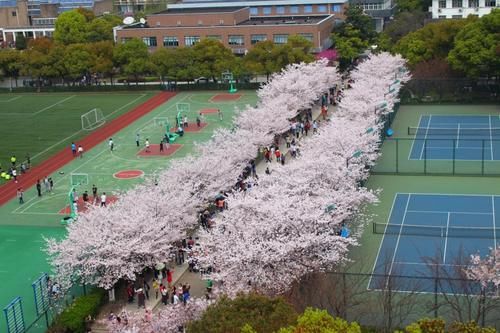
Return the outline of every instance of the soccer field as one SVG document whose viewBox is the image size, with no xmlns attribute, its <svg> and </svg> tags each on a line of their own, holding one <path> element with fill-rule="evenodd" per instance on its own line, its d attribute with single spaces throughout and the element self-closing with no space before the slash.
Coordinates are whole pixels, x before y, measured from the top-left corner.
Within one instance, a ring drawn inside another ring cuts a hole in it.
<svg viewBox="0 0 500 333">
<path fill-rule="evenodd" d="M 167 168 L 172 159 L 181 158 L 192 153 L 195 143 L 209 140 L 217 128 L 231 128 L 233 117 L 239 108 L 256 104 L 257 98 L 255 91 L 243 91 L 228 98 L 227 94 L 215 92 L 180 93 L 128 126 L 113 134 L 115 146 L 111 152 L 107 140 L 86 151 L 83 158 L 75 158 L 55 172 L 48 175 L 54 179 L 55 186 L 52 192 L 43 191 L 42 197 L 38 197 L 34 187 L 25 189 L 25 203 L 20 205 L 15 198 L 0 207 L 0 276 L 2 283 L 0 287 L 0 305 L 6 306 L 13 297 L 21 296 L 23 300 L 26 323 L 31 323 L 34 317 L 33 291 L 30 284 L 43 273 L 49 270 L 45 254 L 42 250 L 44 243 L 43 237 L 63 237 L 66 231 L 59 221 L 67 214 L 68 204 L 68 193 L 71 188 L 71 174 L 77 173 L 84 174 L 88 182 L 76 187 L 80 195 L 79 209 L 86 209 L 81 200 L 81 194 L 86 190 L 91 194 L 91 186 L 96 183 L 99 193 L 106 192 L 110 201 L 119 199 L 121 191 L 129 189 L 153 177 L 160 170 Z M 165 152 L 159 153 L 158 144 L 165 134 L 167 121 L 174 128 L 179 103 L 190 108 L 181 114 L 189 119 L 189 125 L 183 137 L 178 137 Z M 40 320 L 39 327 L 28 332 L 43 332 L 44 323 Z M 145 152 L 145 139 L 151 142 L 151 152 Z M 78 122 L 73 131 L 80 131 L 79 114 L 73 119 Z M 4 332 L 5 318 L 0 319 L 0 332 Z M 196 123 L 196 117 L 202 112 L 200 127 Z M 138 148 L 135 140 L 138 133 L 140 138 L 140 144 Z M 54 134 L 54 142 L 61 140 L 63 133 L 59 138 Z M 61 143 L 59 147 L 71 144 L 72 138 L 65 144 Z M 90 134 L 81 130 L 80 137 Z M 57 130 L 57 120 L 51 130 Z M 145 97 L 136 103 L 145 102 Z M 135 99 L 141 95 L 134 93 Z M 134 99 L 127 97 L 128 103 Z M 22 126 L 17 126 L 23 134 Z M 222 120 L 218 112 L 222 112 Z M 104 111 L 104 106 L 98 106 Z M 43 146 L 38 150 L 43 151 Z"/>
<path fill-rule="evenodd" d="M 0 162 L 4 170 L 10 166 L 10 156 L 15 155 L 20 163 L 25 159 L 26 154 L 30 154 L 32 166 L 38 164 L 49 156 L 64 147 L 70 145 L 72 141 L 77 141 L 90 132 L 82 129 L 81 115 L 95 108 L 99 108 L 108 122 L 147 100 L 157 92 L 108 93 L 61 93 L 39 94 L 0 94 L 0 131 L 1 135 L 0 144 Z"/>
</svg>

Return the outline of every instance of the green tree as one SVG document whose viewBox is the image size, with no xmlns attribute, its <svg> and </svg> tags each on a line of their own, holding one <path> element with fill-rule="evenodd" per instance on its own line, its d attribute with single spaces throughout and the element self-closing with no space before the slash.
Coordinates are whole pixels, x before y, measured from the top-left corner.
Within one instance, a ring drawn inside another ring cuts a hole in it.
<svg viewBox="0 0 500 333">
<path fill-rule="evenodd" d="M 93 19 L 92 21 L 88 23 L 88 32 L 87 39 L 89 42 L 108 41 L 113 41 L 113 27 L 121 24 L 121 21 L 120 17 L 113 15 L 105 15 L 98 18 Z"/>
<path fill-rule="evenodd" d="M 307 308 L 302 315 L 299 316 L 296 324 L 287 328 L 283 328 L 277 332 L 282 333 L 334 333 L 338 332 L 347 333 L 361 333 L 361 327 L 356 323 L 350 323 L 340 318 L 333 318 L 326 310 L 322 310 L 310 308 Z"/>
<path fill-rule="evenodd" d="M 280 70 L 281 68 L 276 61 L 274 57 L 276 50 L 276 46 L 273 42 L 268 40 L 259 42 L 244 56 L 243 60 L 243 64 L 248 71 L 257 74 L 261 74 L 266 75 L 267 79 L 269 79 L 269 75 Z"/>
<path fill-rule="evenodd" d="M 113 42 L 109 41 L 102 41 L 90 44 L 89 45 L 89 49 L 93 56 L 93 62 L 90 69 L 94 73 L 98 73 L 106 77 L 110 77 L 111 84 L 113 84 L 114 67 L 113 58 L 113 53 L 114 47 Z"/>
<path fill-rule="evenodd" d="M 411 32 L 415 31 L 423 27 L 425 23 L 426 14 L 424 12 L 417 10 L 412 11 L 405 11 L 400 13 L 396 15 L 395 19 L 388 23 L 384 29 L 384 32 L 380 34 L 379 40 L 385 36 L 389 38 L 390 43 L 390 47 L 397 43 L 401 38 L 405 36 Z M 379 46 L 384 47 L 379 42 Z"/>
<path fill-rule="evenodd" d="M 353 29 L 359 31 L 359 38 L 368 43 L 372 43 L 377 36 L 375 29 L 374 23 L 372 18 L 366 14 L 364 12 L 362 8 L 357 6 L 349 6 L 345 12 L 346 18 L 343 24 L 334 29 L 334 33 L 345 36 L 349 33 L 344 30 L 349 29 Z"/>
<path fill-rule="evenodd" d="M 154 66 L 156 72 L 163 80 L 174 81 L 187 80 L 189 81 L 200 76 L 195 65 L 195 57 L 193 48 L 189 47 L 184 47 L 175 49 L 161 48 L 159 49 L 152 55 L 151 60 Z"/>
<path fill-rule="evenodd" d="M 21 57 L 23 65 L 21 72 L 22 74 L 29 75 L 36 79 L 36 85 L 39 92 L 41 80 L 51 76 L 53 72 L 53 64 L 51 61 L 50 53 L 54 45 L 51 39 L 45 38 L 38 38 L 29 41 L 27 49 L 23 52 Z"/>
<path fill-rule="evenodd" d="M 445 20 L 428 24 L 422 28 L 407 35 L 398 41 L 394 49 L 396 52 L 400 53 L 407 59 L 409 64 L 412 65 L 435 58 L 445 59 L 454 45 L 454 40 L 457 34 L 467 23 L 476 20 L 473 18 L 469 18 L 465 20 Z"/>
<path fill-rule="evenodd" d="M 0 51 L 0 70 L 2 71 L 3 75 L 10 78 L 10 86 L 12 89 L 12 79 L 16 80 L 15 81 L 15 85 L 17 88 L 17 79 L 19 76 L 22 66 L 21 55 L 19 51 L 12 49 L 5 49 Z"/>
<path fill-rule="evenodd" d="M 255 294 L 241 295 L 232 300 L 228 298 L 223 298 L 214 305 L 208 308 L 200 319 L 189 323 L 188 330 L 189 333 L 203 333 L 207 332 L 216 333 L 239 333 L 243 330 L 244 333 L 249 333 L 253 331 L 261 333 L 268 333 L 275 332 L 281 327 L 287 326 L 295 322 L 297 315 L 292 306 L 281 298 L 270 298 Z"/>
<path fill-rule="evenodd" d="M 206 38 L 195 44 L 192 49 L 195 59 L 195 65 L 200 75 L 206 77 L 210 77 L 216 80 L 216 78 L 220 77 L 222 72 L 224 72 L 228 70 L 232 72 L 236 66 L 236 59 L 231 49 L 227 48 L 219 41 L 214 39 Z"/>
<path fill-rule="evenodd" d="M 340 66 L 342 68 L 346 68 L 350 64 L 367 48 L 369 44 L 367 40 L 362 39 L 361 32 L 350 25 L 347 25 L 344 29 L 342 34 L 338 34 L 334 33 L 331 37 L 335 48 L 338 52 L 339 56 Z"/>
<path fill-rule="evenodd" d="M 81 7 L 80 7 L 75 10 L 75 11 L 80 14 L 84 16 L 87 23 L 88 23 L 94 20 L 95 19 L 95 15 L 93 11 L 92 10 Z"/>
<path fill-rule="evenodd" d="M 448 61 L 453 68 L 464 73 L 469 77 L 476 78 L 482 75 L 491 76 L 500 76 L 500 9 L 495 9 L 489 14 L 484 16 L 478 20 L 471 22 L 465 26 L 457 33 L 453 49 L 448 53 Z"/>
<path fill-rule="evenodd" d="M 312 42 L 311 42 L 302 36 L 298 35 L 291 35 L 288 39 L 286 44 L 277 47 L 278 51 L 281 47 L 284 50 L 287 57 L 278 64 L 281 68 L 289 64 L 295 63 L 306 62 L 310 62 L 314 61 L 314 57 L 311 52 L 313 46 Z"/>
<path fill-rule="evenodd" d="M 22 50 L 26 49 L 27 45 L 27 40 L 24 36 L 23 34 L 18 34 L 16 37 L 15 48 L 18 50 Z"/>
<path fill-rule="evenodd" d="M 83 75 L 88 74 L 88 72 L 94 62 L 93 55 L 90 51 L 88 45 L 84 44 L 72 44 L 67 47 L 64 54 L 63 60 L 68 72 L 68 76 L 74 81 L 82 77 Z"/>
<path fill-rule="evenodd" d="M 87 41 L 88 27 L 86 16 L 85 16 L 76 10 L 72 10 L 63 13 L 59 15 L 56 21 L 55 25 L 54 40 L 67 45 L 75 43 L 83 43 Z"/>
<path fill-rule="evenodd" d="M 50 77 L 59 77 L 65 82 L 68 75 L 68 71 L 67 64 L 65 61 L 66 45 L 59 43 L 55 43 L 51 49 L 49 53 L 49 61 L 51 65 L 50 72 Z"/>
<path fill-rule="evenodd" d="M 134 77 L 137 85 L 139 76 L 151 71 L 153 69 L 149 59 L 149 54 L 147 46 L 138 38 L 133 38 L 125 43 L 118 45 L 114 50 L 114 55 L 113 57 L 115 61 L 120 67 L 122 74 Z"/>
</svg>

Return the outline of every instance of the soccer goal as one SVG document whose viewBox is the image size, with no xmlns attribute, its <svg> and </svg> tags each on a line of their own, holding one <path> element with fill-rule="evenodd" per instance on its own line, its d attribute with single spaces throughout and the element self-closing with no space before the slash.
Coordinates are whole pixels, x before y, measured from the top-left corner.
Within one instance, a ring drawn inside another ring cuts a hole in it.
<svg viewBox="0 0 500 333">
<path fill-rule="evenodd" d="M 169 124 L 170 124 L 168 117 L 154 117 L 153 119 L 155 128 L 156 127 L 164 127 Z"/>
<path fill-rule="evenodd" d="M 186 113 L 190 111 L 190 104 L 188 103 L 176 103 L 176 106 L 177 112 Z"/>
<path fill-rule="evenodd" d="M 105 122 L 105 118 L 103 115 L 102 110 L 98 108 L 94 108 L 81 116 L 81 121 L 82 129 L 85 130 L 92 130 L 98 127 L 103 125 Z"/>
<path fill-rule="evenodd" d="M 87 173 L 71 173 L 70 176 L 70 184 L 71 186 L 88 185 L 89 183 L 89 177 Z"/>
</svg>

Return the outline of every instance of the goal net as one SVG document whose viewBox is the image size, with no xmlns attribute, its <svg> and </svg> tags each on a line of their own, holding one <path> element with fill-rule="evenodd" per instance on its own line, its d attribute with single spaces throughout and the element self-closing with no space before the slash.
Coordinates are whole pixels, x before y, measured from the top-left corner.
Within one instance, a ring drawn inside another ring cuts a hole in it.
<svg viewBox="0 0 500 333">
<path fill-rule="evenodd" d="M 71 186 L 88 185 L 89 183 L 89 177 L 87 173 L 72 173 L 71 172 L 70 177 Z"/>
<path fill-rule="evenodd" d="M 81 116 L 81 121 L 82 129 L 85 130 L 92 130 L 104 124 L 105 122 L 105 118 L 103 115 L 102 110 L 98 108 L 94 108 Z"/>
<path fill-rule="evenodd" d="M 164 127 L 168 124 L 170 124 L 168 117 L 154 117 L 154 123 L 155 127 L 161 126 L 159 127 Z"/>
<path fill-rule="evenodd" d="M 190 104 L 188 103 L 177 103 L 176 106 L 177 112 L 186 113 L 190 111 Z"/>
</svg>

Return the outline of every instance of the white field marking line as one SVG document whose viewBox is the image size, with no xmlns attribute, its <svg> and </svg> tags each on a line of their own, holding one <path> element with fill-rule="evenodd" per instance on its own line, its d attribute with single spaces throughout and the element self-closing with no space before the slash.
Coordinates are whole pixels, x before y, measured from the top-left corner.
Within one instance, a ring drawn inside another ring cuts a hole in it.
<svg viewBox="0 0 500 333">
<path fill-rule="evenodd" d="M 94 156 L 90 158 L 88 158 L 85 162 L 81 164 L 76 168 L 67 173 L 63 176 L 54 182 L 54 186 L 55 185 L 61 182 L 62 180 L 67 178 L 70 174 L 79 169 L 88 163 L 91 162 L 103 153 L 108 151 L 107 149 L 103 149 L 103 150 Z M 29 206 L 19 212 L 23 213 L 32 206 L 38 203 L 40 201 L 35 201 L 35 202 L 29 205 Z M 30 202 L 39 197 L 35 196 L 25 202 L 25 204 Z M 12 213 L 16 212 L 19 208 L 19 206 L 17 209 L 12 212 Z M 56 194 L 59 195 L 61 194 Z"/>
<path fill-rule="evenodd" d="M 493 223 L 493 227 L 494 243 L 494 247 L 492 248 L 496 248 L 497 247 L 496 234 L 496 222 L 495 211 L 495 207 L 494 196 L 491 196 L 492 202 L 492 210 L 493 220 L 492 218 Z"/>
<path fill-rule="evenodd" d="M 419 131 L 415 132 L 415 137 L 414 135 L 410 150 L 408 156 L 408 160 L 412 160 L 411 155 L 413 151 L 414 145 L 417 138 L 417 132 Z M 420 115 L 418 125 L 420 129 L 420 125 L 422 122 L 422 115 Z"/>
<path fill-rule="evenodd" d="M 448 235 L 450 219 L 450 214 L 448 211 L 447 217 L 447 221 L 445 237 L 445 241 L 443 255 L 443 264 L 447 263 L 446 262 L 446 253 L 447 249 Z"/>
<path fill-rule="evenodd" d="M 459 148 L 460 132 L 460 122 L 458 125 L 457 132 L 456 147 L 457 150 Z"/>
<path fill-rule="evenodd" d="M 76 95 L 72 95 L 51 105 L 44 108 L 33 113 L 30 114 L 34 116 L 51 108 L 68 100 L 72 98 L 76 97 Z"/>
<path fill-rule="evenodd" d="M 428 130 L 430 126 L 432 117 L 432 113 L 429 117 L 429 122 L 428 120 L 426 131 L 423 142 L 423 146 L 420 155 L 420 159 L 421 161 L 422 157 L 424 151 L 426 147 L 426 142 L 428 134 Z"/>
<path fill-rule="evenodd" d="M 411 194 L 409 194 L 408 197 L 403 216 L 400 228 L 395 247 L 388 274 L 389 277 L 392 273 L 392 271 L 395 259 L 399 245 L 400 240 L 402 231 L 406 217 L 407 211 L 411 198 Z M 389 279 L 387 282 L 388 285 L 389 281 Z"/>
<path fill-rule="evenodd" d="M 4 241 L 9 242 L 17 242 L 17 240 L 15 239 L 7 239 Z"/>
<path fill-rule="evenodd" d="M 14 214 L 23 215 L 57 215 L 61 216 L 65 214 L 56 213 L 40 212 L 19 212 Z"/>
<path fill-rule="evenodd" d="M 400 193 L 396 193 L 394 197 L 393 201 L 387 220 L 387 222 L 382 239 L 380 243 L 376 258 L 372 269 L 372 273 L 368 282 L 367 289 L 368 291 L 371 284 L 372 278 L 375 273 L 375 271 L 378 260 L 381 250 L 385 237 L 386 233 L 394 207 L 397 198 L 399 194 Z"/>
<path fill-rule="evenodd" d="M 17 96 L 12 98 L 8 100 L 0 100 L 1 103 L 8 103 L 16 100 L 24 96 L 21 95 L 19 96 Z"/>
<path fill-rule="evenodd" d="M 83 129 L 77 131 L 65 138 L 50 146 L 41 152 L 36 154 L 30 158 L 33 160 L 36 159 L 36 158 L 52 148 L 57 145 L 67 140 L 83 131 Z M 115 110 L 108 115 L 104 117 L 105 119 L 127 106 L 133 103 L 139 99 L 147 95 L 142 93 L 139 97 Z"/>
<path fill-rule="evenodd" d="M 408 212 L 413 213 L 430 213 L 449 214 L 447 213 L 456 214 L 463 214 L 482 215 L 492 215 L 492 213 L 476 212 L 458 212 L 450 211 L 452 212 L 444 211 L 429 211 L 421 210 L 423 211 L 417 210 L 408 210 Z"/>
<path fill-rule="evenodd" d="M 29 203 L 37 198 L 40 198 L 36 195 L 34 196 L 30 199 L 26 201 L 23 205 L 21 205 L 17 208 L 10 213 L 14 214 L 24 214 L 26 209 L 29 209 L 32 205 L 40 203 L 52 198 L 65 195 L 65 193 L 60 193 L 48 195 L 47 192 L 44 192 L 45 195 L 43 196 L 37 201 L 30 205 L 31 206 L 26 207 L 26 204 Z M 19 208 L 22 210 L 18 212 Z M 25 209 L 21 209 L 22 208 L 27 208 Z"/>
<path fill-rule="evenodd" d="M 493 160 L 493 143 L 492 128 L 491 115 L 488 116 L 489 124 L 490 140 L 490 146 L 491 156 L 491 160 Z"/>
</svg>

